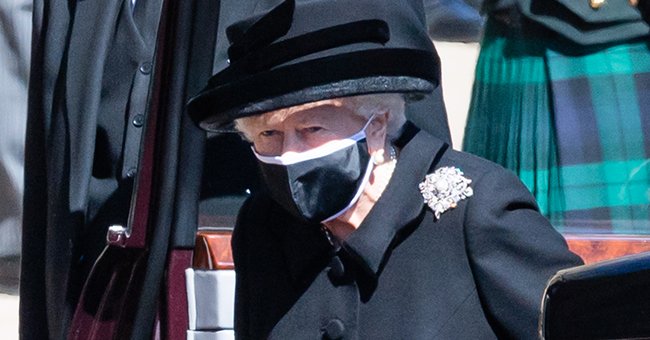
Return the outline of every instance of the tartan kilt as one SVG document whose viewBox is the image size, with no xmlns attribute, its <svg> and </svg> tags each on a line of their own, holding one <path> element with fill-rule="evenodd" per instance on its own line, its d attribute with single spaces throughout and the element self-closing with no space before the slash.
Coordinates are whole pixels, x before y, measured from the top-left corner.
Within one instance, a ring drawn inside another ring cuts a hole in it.
<svg viewBox="0 0 650 340">
<path fill-rule="evenodd" d="M 515 172 L 537 199 L 540 209 L 559 230 L 581 232 L 650 233 L 650 51 L 646 42 L 627 43 L 596 50 L 569 48 L 525 35 L 488 18 L 479 57 L 463 144 L 464 150 L 494 161 Z"/>
</svg>

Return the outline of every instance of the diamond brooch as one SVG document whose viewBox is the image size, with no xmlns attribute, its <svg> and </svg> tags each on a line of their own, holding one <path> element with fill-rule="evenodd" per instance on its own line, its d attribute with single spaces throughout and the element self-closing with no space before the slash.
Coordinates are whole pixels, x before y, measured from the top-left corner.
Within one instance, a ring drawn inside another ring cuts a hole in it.
<svg viewBox="0 0 650 340">
<path fill-rule="evenodd" d="M 473 195 L 473 191 L 469 184 L 473 181 L 463 176 L 465 174 L 459 169 L 455 167 L 443 167 L 438 169 L 433 173 L 426 175 L 425 180 L 418 185 L 425 202 L 433 211 L 437 221 L 443 212 L 456 207 L 458 202 Z"/>
</svg>

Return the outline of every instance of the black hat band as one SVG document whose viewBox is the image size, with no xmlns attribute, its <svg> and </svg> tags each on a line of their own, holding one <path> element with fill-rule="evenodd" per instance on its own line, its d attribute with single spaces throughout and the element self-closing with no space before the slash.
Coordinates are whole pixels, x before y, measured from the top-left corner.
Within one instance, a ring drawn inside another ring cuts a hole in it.
<svg viewBox="0 0 650 340">
<path fill-rule="evenodd" d="M 266 47 L 251 52 L 239 59 L 231 59 L 232 68 L 213 77 L 208 83 L 229 81 L 228 76 L 233 73 L 239 75 L 256 73 L 276 66 L 314 53 L 357 43 L 370 43 L 385 44 L 390 38 L 388 24 L 382 20 L 363 20 L 330 27 L 308 33 L 276 43 L 271 44 Z"/>
<path fill-rule="evenodd" d="M 365 50 L 330 56 L 289 65 L 243 77 L 212 88 L 203 93 L 204 100 L 193 103 L 201 106 L 192 108 L 204 129 L 211 129 L 227 121 L 267 111 L 279 107 L 297 105 L 312 101 L 347 95 L 389 92 L 430 92 L 438 83 L 438 76 L 437 60 L 433 60 L 430 52 L 422 50 L 408 49 L 386 49 L 382 48 Z M 292 100 L 280 97 L 299 92 L 301 96 L 290 96 Z M 226 115 L 212 116 L 216 108 Z M 268 101 L 273 100 L 273 104 Z"/>
</svg>

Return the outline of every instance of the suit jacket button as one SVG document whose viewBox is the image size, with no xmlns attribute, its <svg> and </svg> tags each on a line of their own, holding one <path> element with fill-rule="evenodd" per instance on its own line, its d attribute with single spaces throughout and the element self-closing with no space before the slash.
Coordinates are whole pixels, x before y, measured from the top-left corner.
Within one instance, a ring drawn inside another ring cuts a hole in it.
<svg viewBox="0 0 650 340">
<path fill-rule="evenodd" d="M 127 172 L 127 178 L 134 178 L 137 172 L 138 171 L 134 168 L 130 168 Z"/>
<path fill-rule="evenodd" d="M 141 73 L 146 75 L 151 73 L 152 69 L 152 63 L 150 62 L 144 62 L 140 65 L 139 70 Z"/>
<path fill-rule="evenodd" d="M 332 340 L 341 339 L 343 338 L 345 327 L 344 323 L 340 320 L 335 318 L 328 321 L 327 325 L 323 328 L 324 334 L 324 338 Z"/>
<path fill-rule="evenodd" d="M 144 123 L 144 115 L 140 114 L 136 114 L 138 115 L 135 115 L 132 121 L 132 124 L 136 127 L 142 127 Z"/>
</svg>

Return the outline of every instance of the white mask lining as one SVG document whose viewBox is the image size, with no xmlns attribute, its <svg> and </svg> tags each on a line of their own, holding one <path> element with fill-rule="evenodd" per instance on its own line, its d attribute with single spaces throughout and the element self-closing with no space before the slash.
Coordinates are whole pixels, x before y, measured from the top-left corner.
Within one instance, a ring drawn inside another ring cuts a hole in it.
<svg viewBox="0 0 650 340">
<path fill-rule="evenodd" d="M 301 152 L 289 152 L 279 156 L 266 156 L 258 154 L 252 146 L 251 149 L 258 160 L 264 163 L 282 165 L 289 165 L 323 157 L 350 146 L 365 138 L 366 136 L 365 130 L 375 116 L 374 113 L 360 131 L 347 138 L 331 141 L 312 149 Z"/>
</svg>

